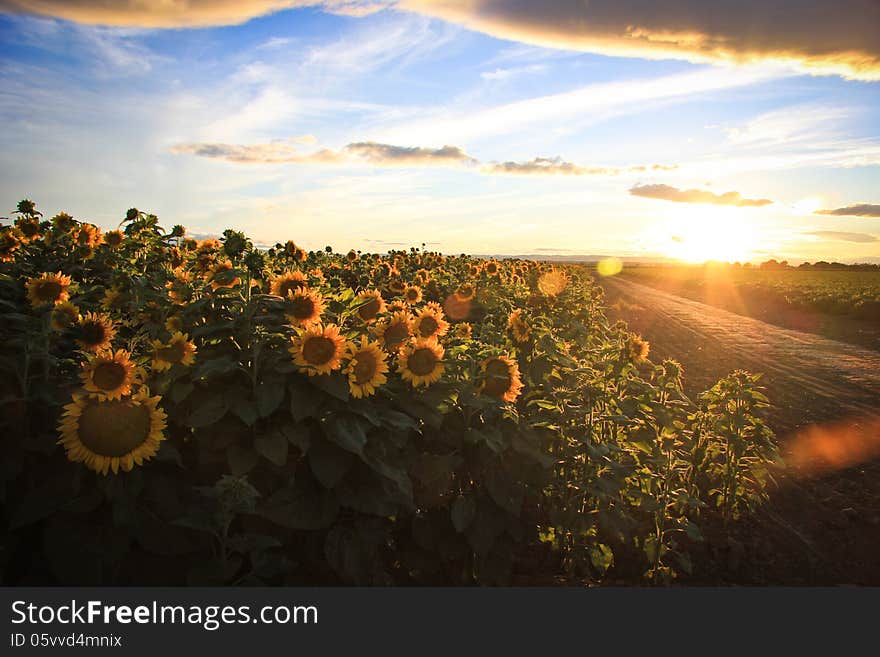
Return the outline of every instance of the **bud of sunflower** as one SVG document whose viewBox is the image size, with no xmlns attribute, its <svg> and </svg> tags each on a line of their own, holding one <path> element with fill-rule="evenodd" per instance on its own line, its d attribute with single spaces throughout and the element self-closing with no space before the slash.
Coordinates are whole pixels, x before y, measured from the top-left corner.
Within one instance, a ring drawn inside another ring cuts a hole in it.
<svg viewBox="0 0 880 657">
<path fill-rule="evenodd" d="M 170 233 L 172 237 L 184 237 L 186 230 L 184 226 L 178 224 L 178 225 L 173 226 Z"/>
<path fill-rule="evenodd" d="M 126 213 L 126 221 L 134 221 L 139 218 L 139 210 L 136 208 L 129 208 Z"/>
<path fill-rule="evenodd" d="M 42 213 L 37 212 L 35 208 L 35 203 L 28 199 L 24 199 L 17 204 L 17 208 L 16 212 L 20 214 L 31 215 L 41 215 Z"/>
</svg>

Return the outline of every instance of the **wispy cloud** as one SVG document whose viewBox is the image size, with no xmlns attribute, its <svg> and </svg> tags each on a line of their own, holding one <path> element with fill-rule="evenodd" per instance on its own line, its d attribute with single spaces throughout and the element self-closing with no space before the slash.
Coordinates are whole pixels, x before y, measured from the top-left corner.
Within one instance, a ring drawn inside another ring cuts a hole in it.
<svg viewBox="0 0 880 657">
<path fill-rule="evenodd" d="M 534 175 L 606 176 L 613 176 L 628 172 L 661 171 L 670 171 L 676 169 L 678 165 L 666 165 L 656 164 L 648 166 L 644 165 L 639 165 L 628 167 L 616 167 L 580 165 L 557 158 L 537 157 L 531 160 L 523 162 L 509 161 L 489 164 L 483 167 L 483 172 L 491 174 Z"/>
<path fill-rule="evenodd" d="M 858 204 L 834 209 L 823 209 L 815 211 L 815 214 L 838 216 L 867 217 L 880 217 L 880 205 L 876 204 Z"/>
<path fill-rule="evenodd" d="M 805 234 L 828 240 L 852 242 L 857 243 L 872 243 L 880 241 L 877 237 L 869 234 L 852 232 L 832 231 L 813 231 Z"/>
<path fill-rule="evenodd" d="M 739 192 L 732 191 L 721 194 L 717 194 L 707 190 L 693 189 L 683 190 L 664 184 L 651 184 L 649 185 L 637 185 L 629 189 L 629 193 L 634 196 L 657 199 L 681 203 L 692 203 L 722 205 L 745 207 L 759 207 L 772 204 L 770 199 L 751 199 L 742 197 Z"/>
</svg>

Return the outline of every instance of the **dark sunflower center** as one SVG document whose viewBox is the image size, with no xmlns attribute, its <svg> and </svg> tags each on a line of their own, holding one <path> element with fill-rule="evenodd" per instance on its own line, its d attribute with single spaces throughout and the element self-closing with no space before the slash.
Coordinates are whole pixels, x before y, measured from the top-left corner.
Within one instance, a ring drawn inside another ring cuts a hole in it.
<svg viewBox="0 0 880 657">
<path fill-rule="evenodd" d="M 406 291 L 406 296 L 409 301 L 416 301 L 418 298 L 418 291 L 414 290 L 415 289 L 411 289 Z"/>
<path fill-rule="evenodd" d="M 420 376 L 426 376 L 432 373 L 438 360 L 436 355 L 431 349 L 422 347 L 415 350 L 408 359 L 407 366 L 413 374 Z"/>
<path fill-rule="evenodd" d="M 357 311 L 362 320 L 369 320 L 375 318 L 379 311 L 380 306 L 379 299 L 372 297 L 362 305 L 360 307 Z"/>
<path fill-rule="evenodd" d="M 43 301 L 53 301 L 59 298 L 63 291 L 62 285 L 56 281 L 52 280 L 45 281 L 41 281 L 36 288 L 36 294 L 39 299 Z"/>
<path fill-rule="evenodd" d="M 116 362 L 102 362 L 95 367 L 92 374 L 92 379 L 96 387 L 105 390 L 114 390 L 120 386 L 125 382 L 126 374 L 126 370 L 124 366 Z"/>
<path fill-rule="evenodd" d="M 407 326 L 402 322 L 398 322 L 389 326 L 387 330 L 384 333 L 384 341 L 387 346 L 393 346 L 399 344 L 409 336 L 409 332 Z"/>
<path fill-rule="evenodd" d="M 158 350 L 157 355 L 159 359 L 169 363 L 180 363 L 183 359 L 185 355 L 185 347 L 183 341 L 178 340 Z"/>
<path fill-rule="evenodd" d="M 39 224 L 35 222 L 26 222 L 19 225 L 19 229 L 21 230 L 22 234 L 29 238 L 33 237 L 38 234 L 39 230 Z"/>
<path fill-rule="evenodd" d="M 303 284 L 301 281 L 295 280 L 286 280 L 281 282 L 279 286 L 279 296 L 286 298 L 290 292 L 294 292 L 301 288 Z"/>
<path fill-rule="evenodd" d="M 303 358 L 309 364 L 318 366 L 326 364 L 332 359 L 336 352 L 336 345 L 332 339 L 321 336 L 307 338 L 303 346 Z"/>
<path fill-rule="evenodd" d="M 107 332 L 104 325 L 98 321 L 90 321 L 82 323 L 81 327 L 81 338 L 82 342 L 88 345 L 99 345 L 106 341 Z"/>
<path fill-rule="evenodd" d="M 486 368 L 486 381 L 484 391 L 491 396 L 501 397 L 509 390 L 511 383 L 511 379 L 509 369 L 506 363 L 500 360 L 490 361 Z"/>
<path fill-rule="evenodd" d="M 310 297 L 298 297 L 291 300 L 289 305 L 290 313 L 292 316 L 299 320 L 308 319 L 314 316 L 315 312 L 315 303 Z"/>
<path fill-rule="evenodd" d="M 142 405 L 136 405 L 127 400 L 117 401 L 91 402 L 83 411 L 78 422 L 78 435 L 83 445 L 96 454 L 107 457 L 121 457 L 127 455 L 145 442 L 149 436 L 151 425 L 149 409 Z"/>
<path fill-rule="evenodd" d="M 427 315 L 422 318 L 422 319 L 419 325 L 419 332 L 421 336 L 426 338 L 435 334 L 439 329 L 439 324 L 433 316 Z"/>
<path fill-rule="evenodd" d="M 377 360 L 374 353 L 367 351 L 358 354 L 356 358 L 356 363 L 354 369 L 355 383 L 361 385 L 370 381 L 375 376 L 377 369 Z"/>
</svg>

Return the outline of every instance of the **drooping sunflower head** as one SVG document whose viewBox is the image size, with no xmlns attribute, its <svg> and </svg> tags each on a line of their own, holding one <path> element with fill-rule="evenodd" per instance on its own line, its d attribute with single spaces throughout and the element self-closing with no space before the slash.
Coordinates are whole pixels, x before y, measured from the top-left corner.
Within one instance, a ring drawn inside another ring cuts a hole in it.
<svg viewBox="0 0 880 657">
<path fill-rule="evenodd" d="M 443 318 L 442 311 L 432 307 L 426 307 L 417 314 L 413 326 L 414 333 L 417 337 L 424 338 L 439 337 L 446 334 L 449 328 L 449 323 Z"/>
<path fill-rule="evenodd" d="M 270 278 L 270 294 L 284 298 L 297 290 L 307 287 L 307 280 L 305 274 L 297 270 L 287 271 L 279 275 Z"/>
<path fill-rule="evenodd" d="M 531 329 L 523 315 L 521 309 L 515 309 L 509 314 L 507 328 L 511 333 L 515 341 L 521 343 L 528 341 L 531 333 Z"/>
<path fill-rule="evenodd" d="M 386 356 L 377 343 L 370 342 L 363 336 L 359 345 L 352 344 L 349 348 L 350 361 L 345 371 L 348 377 L 350 391 L 353 397 L 359 398 L 375 394 L 376 388 L 387 382 L 388 365 L 386 361 Z"/>
<path fill-rule="evenodd" d="M 412 329 L 411 318 L 408 312 L 404 310 L 397 310 L 388 318 L 377 324 L 374 329 L 374 333 L 382 346 L 389 352 L 394 352 L 398 350 L 402 344 L 412 336 Z"/>
<path fill-rule="evenodd" d="M 650 344 L 640 336 L 632 336 L 627 343 L 627 353 L 630 359 L 634 362 L 641 362 L 647 359 L 650 349 Z"/>
<path fill-rule="evenodd" d="M 381 294 L 378 290 L 369 290 L 359 294 L 356 299 L 358 317 L 363 321 L 368 323 L 374 321 L 380 313 L 384 312 L 386 308 L 386 304 Z"/>
<path fill-rule="evenodd" d="M 53 309 L 50 316 L 50 324 L 52 329 L 58 331 L 63 331 L 77 324 L 80 318 L 79 308 L 70 302 L 63 302 L 56 305 Z"/>
<path fill-rule="evenodd" d="M 32 217 L 22 216 L 15 220 L 15 228 L 20 240 L 24 243 L 39 240 L 42 236 L 40 220 L 36 217 Z"/>
<path fill-rule="evenodd" d="M 77 344 L 86 351 L 97 352 L 109 348 L 112 340 L 116 333 L 115 325 L 107 314 L 90 312 L 81 317 L 77 330 Z"/>
<path fill-rule="evenodd" d="M 160 443 L 165 438 L 166 414 L 158 405 L 160 396 L 150 397 L 147 388 L 142 388 L 133 396 L 114 400 L 95 396 L 79 396 L 66 406 L 59 425 L 60 438 L 59 443 L 63 446 L 70 461 L 83 463 L 87 468 L 104 475 L 111 471 L 115 474 L 120 470 L 129 471 L 136 465 L 141 465 L 157 453 Z"/>
<path fill-rule="evenodd" d="M 425 386 L 426 387 L 439 380 L 445 370 L 443 359 L 445 351 L 436 338 L 432 337 L 428 339 L 415 338 L 400 350 L 398 361 L 398 369 L 403 379 L 409 381 L 413 387 Z"/>
<path fill-rule="evenodd" d="M 56 273 L 44 272 L 41 276 L 28 278 L 26 282 L 27 295 L 32 307 L 38 307 L 47 304 L 57 304 L 69 300 L 69 288 L 71 284 L 71 277 L 63 275 L 60 271 Z"/>
<path fill-rule="evenodd" d="M 503 401 L 514 402 L 521 392 L 523 385 L 521 381 L 518 364 L 507 356 L 499 356 L 485 359 L 481 365 L 482 382 L 479 389 L 482 393 Z"/>
<path fill-rule="evenodd" d="M 359 255 L 356 250 L 351 249 L 346 255 L 346 260 L 349 262 L 354 262 L 358 260 L 359 259 Z"/>
<path fill-rule="evenodd" d="M 301 287 L 289 292 L 284 302 L 285 316 L 292 325 L 302 327 L 307 327 L 320 322 L 325 305 L 321 294 L 306 287 Z"/>
<path fill-rule="evenodd" d="M 339 327 L 334 324 L 323 325 L 315 324 L 301 332 L 297 337 L 293 338 L 290 351 L 295 363 L 306 371 L 310 376 L 327 374 L 341 367 L 342 358 L 346 347 L 346 339 L 341 335 Z"/>
<path fill-rule="evenodd" d="M 74 220 L 72 216 L 66 212 L 61 212 L 52 218 L 53 229 L 59 233 L 66 233 L 72 229 L 74 225 Z"/>
<path fill-rule="evenodd" d="M 403 292 L 403 297 L 405 302 L 410 305 L 414 305 L 418 303 L 422 300 L 422 293 L 421 289 L 417 286 L 412 285 L 406 287 Z"/>
<path fill-rule="evenodd" d="M 156 371 L 166 371 L 175 365 L 190 366 L 194 363 L 197 349 L 194 343 L 188 339 L 187 335 L 177 330 L 166 344 L 158 340 L 152 341 L 153 349 L 152 368 Z"/>
<path fill-rule="evenodd" d="M 215 263 L 208 274 L 207 279 L 210 282 L 212 290 L 225 289 L 230 289 L 239 285 L 241 280 L 235 273 L 233 264 L 228 259 Z"/>
<path fill-rule="evenodd" d="M 129 352 L 122 350 L 113 351 L 108 350 L 91 356 L 82 366 L 81 378 L 85 390 L 102 398 L 111 399 L 119 399 L 130 394 L 135 378 L 136 369 L 135 364 L 131 361 Z"/>
<path fill-rule="evenodd" d="M 566 288 L 568 284 L 568 276 L 564 271 L 557 269 L 551 269 L 540 276 L 537 283 L 538 288 L 543 294 L 551 297 L 555 297 L 562 293 Z"/>
</svg>

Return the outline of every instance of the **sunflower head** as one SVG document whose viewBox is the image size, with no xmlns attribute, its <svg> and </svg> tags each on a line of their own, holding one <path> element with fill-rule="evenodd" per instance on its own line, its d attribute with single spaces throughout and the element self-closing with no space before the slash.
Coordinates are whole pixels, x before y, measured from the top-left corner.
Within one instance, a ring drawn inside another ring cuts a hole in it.
<svg viewBox="0 0 880 657">
<path fill-rule="evenodd" d="M 413 285 L 406 287 L 403 292 L 403 297 L 405 302 L 410 305 L 414 305 L 418 303 L 422 300 L 422 291 L 420 287 Z"/>
<path fill-rule="evenodd" d="M 60 438 L 59 443 L 63 446 L 70 461 L 83 463 L 87 468 L 104 475 L 111 471 L 115 474 L 120 470 L 129 471 L 136 465 L 141 465 L 155 455 L 164 436 L 167 416 L 158 405 L 160 396 L 150 397 L 147 388 L 141 388 L 135 396 L 112 399 L 95 396 L 79 396 L 66 406 L 59 426 Z"/>
<path fill-rule="evenodd" d="M 135 364 L 131 361 L 129 352 L 122 350 L 113 351 L 109 350 L 91 356 L 82 367 L 81 377 L 85 391 L 102 398 L 111 399 L 119 399 L 130 394 L 135 378 Z"/>
<path fill-rule="evenodd" d="M 85 247 L 91 249 L 97 246 L 101 240 L 101 233 L 99 228 L 92 224 L 84 223 L 79 225 L 78 229 L 74 233 L 74 240 L 77 245 L 81 247 Z"/>
<path fill-rule="evenodd" d="M 359 345 L 352 344 L 349 348 L 349 363 L 345 370 L 348 377 L 350 391 L 353 397 L 359 398 L 375 394 L 377 388 L 387 381 L 388 366 L 386 360 L 386 356 L 377 343 L 369 342 L 366 337 L 362 337 Z"/>
<path fill-rule="evenodd" d="M 374 329 L 374 333 L 384 348 L 390 352 L 395 352 L 412 336 L 412 325 L 410 316 L 408 312 L 404 310 L 397 310 L 388 318 L 377 324 Z"/>
<path fill-rule="evenodd" d="M 627 343 L 627 353 L 630 359 L 634 362 L 641 362 L 647 360 L 650 349 L 650 343 L 639 336 L 632 336 Z"/>
<path fill-rule="evenodd" d="M 170 340 L 166 343 L 155 339 L 152 344 L 153 348 L 152 368 L 156 371 L 166 371 L 175 365 L 190 366 L 194 363 L 197 349 L 194 343 L 188 339 L 187 335 L 178 330 L 172 335 Z"/>
<path fill-rule="evenodd" d="M 545 295 L 551 297 L 555 297 L 562 293 L 566 288 L 568 284 L 568 276 L 564 271 L 557 269 L 551 269 L 540 276 L 537 283 L 538 289 Z"/>
<path fill-rule="evenodd" d="M 339 327 L 334 324 L 323 325 L 315 324 L 306 329 L 293 339 L 290 349 L 294 362 L 310 375 L 322 375 L 340 369 L 346 346 L 346 339 L 341 335 Z"/>
<path fill-rule="evenodd" d="M 113 247 L 117 247 L 121 245 L 124 239 L 124 235 L 121 231 L 117 230 L 106 232 L 104 236 L 104 241 L 108 246 Z"/>
<path fill-rule="evenodd" d="M 507 356 L 497 356 L 485 360 L 481 365 L 482 382 L 479 390 L 484 394 L 503 401 L 512 402 L 516 400 L 522 389 L 523 385 L 520 378 L 518 364 Z"/>
<path fill-rule="evenodd" d="M 346 260 L 349 262 L 354 262 L 358 260 L 359 259 L 359 255 L 356 250 L 351 249 L 346 255 Z"/>
<path fill-rule="evenodd" d="M 69 288 L 71 284 L 71 278 L 59 272 L 55 273 L 45 272 L 40 276 L 27 279 L 26 286 L 28 299 L 33 307 L 37 307 L 48 304 L 57 304 L 69 300 Z"/>
<path fill-rule="evenodd" d="M 454 329 L 454 336 L 460 339 L 470 339 L 472 335 L 472 328 L 471 323 L 463 322 L 456 325 Z"/>
<path fill-rule="evenodd" d="M 409 381 L 413 387 L 428 386 L 440 379 L 445 369 L 443 361 L 445 351 L 434 336 L 427 339 L 416 338 L 412 340 L 404 347 L 400 351 L 398 362 L 398 368 L 403 379 Z"/>
<path fill-rule="evenodd" d="M 125 306 L 125 305 L 128 300 L 128 296 L 119 287 L 111 287 L 106 290 L 102 298 L 101 303 L 102 307 L 107 310 L 117 310 Z"/>
<path fill-rule="evenodd" d="M 50 324 L 53 330 L 62 331 L 72 327 L 80 320 L 79 308 L 70 302 L 63 302 L 56 305 L 53 309 L 50 316 Z"/>
<path fill-rule="evenodd" d="M 418 313 L 414 321 L 413 328 L 414 332 L 417 337 L 424 338 L 439 337 L 446 334 L 449 328 L 449 323 L 443 318 L 442 311 L 434 307 L 427 307 Z"/>
<path fill-rule="evenodd" d="M 297 290 L 307 287 L 307 280 L 305 274 L 297 270 L 292 271 L 287 271 L 270 279 L 270 294 L 284 298 Z"/>
<path fill-rule="evenodd" d="M 509 314 L 507 328 L 511 333 L 515 341 L 521 343 L 527 342 L 530 336 L 531 330 L 520 309 L 516 309 Z"/>
<path fill-rule="evenodd" d="M 476 287 L 473 283 L 467 282 L 462 282 L 455 291 L 455 295 L 462 301 L 472 301 L 476 295 Z"/>
<path fill-rule="evenodd" d="M 15 251 L 21 246 L 21 240 L 16 236 L 14 232 L 7 227 L 2 227 L 0 234 L 0 262 L 11 262 L 14 258 Z"/>
<path fill-rule="evenodd" d="M 89 312 L 82 316 L 77 327 L 77 344 L 86 351 L 98 352 L 110 347 L 112 340 L 116 333 L 115 325 L 108 315 Z"/>
<path fill-rule="evenodd" d="M 498 275 L 500 271 L 500 263 L 494 260 L 491 260 L 485 264 L 483 270 L 488 276 L 492 277 Z"/>
<path fill-rule="evenodd" d="M 59 233 L 66 233 L 72 229 L 74 225 L 74 220 L 72 216 L 65 212 L 61 212 L 52 218 L 53 229 Z"/>
<path fill-rule="evenodd" d="M 385 312 L 386 306 L 383 298 L 378 290 L 365 291 L 359 294 L 356 299 L 358 317 L 363 321 L 368 323 L 374 321 L 380 313 Z"/>
<path fill-rule="evenodd" d="M 239 285 L 241 280 L 235 273 L 233 264 L 229 260 L 224 260 L 214 264 L 207 276 L 207 280 L 210 282 L 212 290 L 225 289 L 230 289 Z"/>
<path fill-rule="evenodd" d="M 36 217 L 30 216 L 23 216 L 16 219 L 14 223 L 16 231 L 22 243 L 26 243 L 40 239 L 42 237 L 42 233 L 40 220 Z"/>
<path fill-rule="evenodd" d="M 293 326 L 306 327 L 319 322 L 325 306 L 323 298 L 317 291 L 312 291 L 305 287 L 301 287 L 289 292 L 284 302 L 285 316 Z"/>
</svg>

